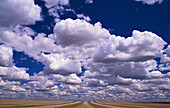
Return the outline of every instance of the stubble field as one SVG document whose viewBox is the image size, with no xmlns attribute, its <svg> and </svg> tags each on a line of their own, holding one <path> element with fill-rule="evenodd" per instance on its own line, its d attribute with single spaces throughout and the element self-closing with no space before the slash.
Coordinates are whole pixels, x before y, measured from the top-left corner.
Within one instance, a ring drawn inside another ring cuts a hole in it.
<svg viewBox="0 0 170 108">
<path fill-rule="evenodd" d="M 157 103 L 135 102 L 128 102 L 106 101 L 45 101 L 27 100 L 0 100 L 0 108 L 170 108 L 170 103 Z"/>
</svg>

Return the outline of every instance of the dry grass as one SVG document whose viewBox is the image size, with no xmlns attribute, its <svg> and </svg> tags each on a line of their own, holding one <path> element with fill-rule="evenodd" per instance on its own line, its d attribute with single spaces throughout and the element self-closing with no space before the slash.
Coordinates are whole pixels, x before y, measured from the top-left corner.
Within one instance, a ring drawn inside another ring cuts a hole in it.
<svg viewBox="0 0 170 108">
<path fill-rule="evenodd" d="M 57 105 L 61 105 L 70 103 L 74 103 L 71 101 L 44 101 L 30 100 L 0 100 L 0 108 L 8 108 L 12 107 L 10 108 L 19 107 L 37 107 L 44 106 Z"/>
<path fill-rule="evenodd" d="M 103 101 L 99 102 L 100 101 L 96 102 L 96 103 L 104 105 L 102 104 L 106 105 L 111 106 L 123 107 L 136 108 L 170 108 L 170 103 L 158 103 L 144 102 L 123 102 L 119 101 L 121 102 L 111 101 Z"/>
<path fill-rule="evenodd" d="M 0 108 L 170 108 L 170 103 L 155 103 L 139 102 L 126 102 L 106 101 L 88 102 L 86 101 L 82 102 L 76 101 L 78 102 L 70 101 L 45 101 L 29 100 L 0 100 Z"/>
</svg>

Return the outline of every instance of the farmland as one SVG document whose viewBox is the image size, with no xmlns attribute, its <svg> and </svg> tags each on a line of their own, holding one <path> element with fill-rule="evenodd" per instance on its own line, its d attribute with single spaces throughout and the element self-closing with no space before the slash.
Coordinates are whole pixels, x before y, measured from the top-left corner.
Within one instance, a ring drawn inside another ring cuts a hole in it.
<svg viewBox="0 0 170 108">
<path fill-rule="evenodd" d="M 149 103 L 143 102 L 128 102 L 106 101 L 45 101 L 27 100 L 0 100 L 0 108 L 170 108 L 170 103 Z"/>
</svg>

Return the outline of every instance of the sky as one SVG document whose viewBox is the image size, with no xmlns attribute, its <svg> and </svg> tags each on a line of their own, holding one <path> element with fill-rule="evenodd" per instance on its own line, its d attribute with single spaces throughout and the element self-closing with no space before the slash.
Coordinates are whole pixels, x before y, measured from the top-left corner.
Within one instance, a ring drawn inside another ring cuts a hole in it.
<svg viewBox="0 0 170 108">
<path fill-rule="evenodd" d="M 4 0 L 0 2 L 0 99 L 40 100 L 56 100 L 61 101 L 65 100 L 74 101 L 132 101 L 155 102 L 170 102 L 170 34 L 169 30 L 170 26 L 170 0 L 25 0 Z"/>
</svg>

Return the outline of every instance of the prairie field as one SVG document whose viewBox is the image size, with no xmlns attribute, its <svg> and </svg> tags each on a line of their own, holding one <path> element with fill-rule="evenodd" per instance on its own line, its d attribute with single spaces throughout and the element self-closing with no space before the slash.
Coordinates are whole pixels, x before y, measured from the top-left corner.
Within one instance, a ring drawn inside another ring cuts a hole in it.
<svg viewBox="0 0 170 108">
<path fill-rule="evenodd" d="M 46 108 L 50 107 L 52 108 L 54 106 L 62 106 L 62 105 L 70 103 L 70 104 L 74 102 L 70 101 L 45 101 L 31 100 L 0 100 L 0 108 L 17 108 L 28 107 L 26 108 L 31 107 L 35 107 L 33 108 L 38 107 L 38 108 L 45 107 L 43 108 L 48 107 Z"/>
<path fill-rule="evenodd" d="M 29 100 L 0 100 L 0 108 L 170 108 L 170 103 L 162 103 L 144 102 L 132 102 L 114 101 L 47 101 Z"/>
</svg>

